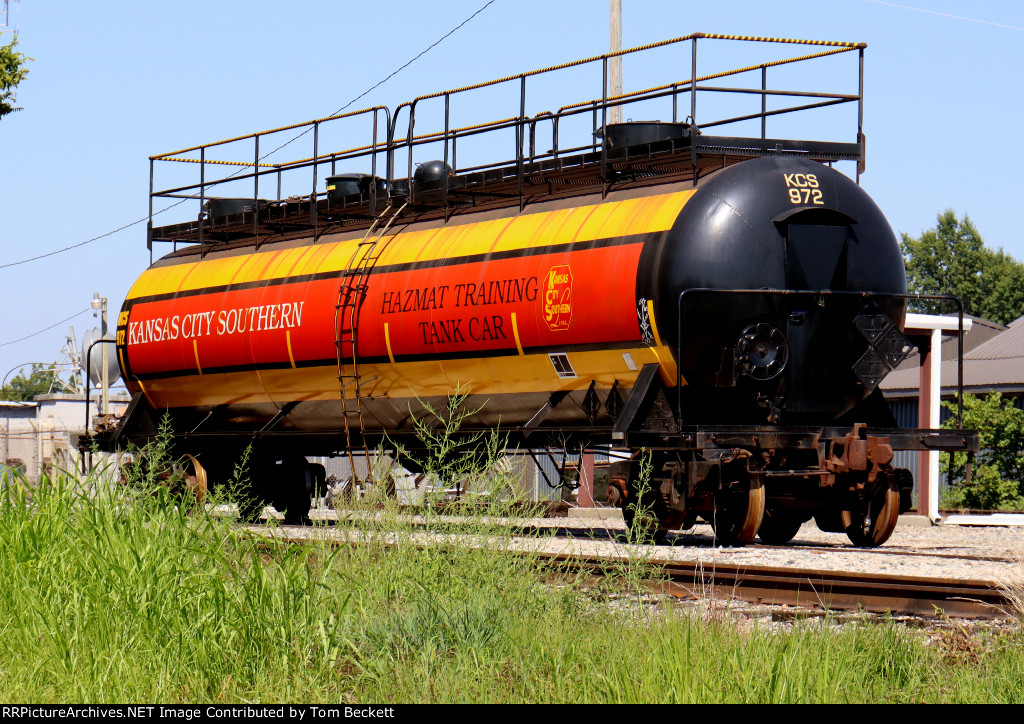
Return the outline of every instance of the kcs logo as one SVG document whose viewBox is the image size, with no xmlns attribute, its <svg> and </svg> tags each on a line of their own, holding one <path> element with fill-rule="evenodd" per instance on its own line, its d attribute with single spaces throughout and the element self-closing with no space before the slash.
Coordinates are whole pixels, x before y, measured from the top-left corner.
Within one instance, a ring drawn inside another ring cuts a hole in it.
<svg viewBox="0 0 1024 724">
<path fill-rule="evenodd" d="M 568 330 L 571 320 L 571 312 L 572 276 L 570 267 L 566 265 L 551 267 L 545 278 L 543 293 L 544 314 L 546 323 L 552 331 L 563 331 Z"/>
</svg>

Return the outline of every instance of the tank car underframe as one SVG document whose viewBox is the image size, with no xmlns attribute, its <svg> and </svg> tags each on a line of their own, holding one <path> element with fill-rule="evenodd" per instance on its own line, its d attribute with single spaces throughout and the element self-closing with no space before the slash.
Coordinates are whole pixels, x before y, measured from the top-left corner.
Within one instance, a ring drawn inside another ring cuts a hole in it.
<svg viewBox="0 0 1024 724">
<path fill-rule="evenodd" d="M 870 428 L 859 422 L 851 427 L 794 428 L 717 426 L 696 428 L 673 433 L 639 432 L 620 441 L 628 450 L 643 450 L 611 476 L 618 481 L 610 498 L 623 509 L 637 504 L 644 509 L 652 532 L 689 528 L 700 518 L 712 524 L 724 545 L 744 545 L 760 532 L 767 543 L 784 543 L 794 536 L 801 524 L 813 518 L 825 532 L 845 532 L 857 546 L 881 545 L 891 534 L 898 514 L 909 511 L 914 482 L 910 472 L 891 466 L 895 450 L 945 451 L 978 451 L 979 444 L 977 431 Z M 746 519 L 748 523 L 721 530 L 715 521 L 725 516 L 729 520 Z M 645 480 L 636 470 L 645 465 L 650 469 Z M 650 463 L 637 462 L 643 455 L 650 455 Z M 627 523 L 636 516 L 627 514 Z"/>
<path fill-rule="evenodd" d="M 630 454 L 631 460 L 612 472 L 611 498 L 635 529 L 639 519 L 658 536 L 667 530 L 689 528 L 700 518 L 712 524 L 720 541 L 730 545 L 749 544 L 760 531 L 767 542 L 785 542 L 812 516 L 822 530 L 846 533 L 856 545 L 880 545 L 893 532 L 897 514 L 910 508 L 913 477 L 891 466 L 894 450 L 945 451 L 978 451 L 978 432 L 967 430 L 893 429 L 858 423 L 848 426 L 725 425 L 715 426 L 679 426 L 665 403 L 672 391 L 660 382 L 655 364 L 646 367 L 613 426 L 505 428 L 507 451 L 524 455 L 535 449 L 604 450 Z M 322 487 L 323 470 L 312 470 L 302 456 L 339 454 L 339 431 L 297 432 L 269 428 L 234 434 L 194 432 L 175 436 L 175 453 L 188 454 L 197 474 L 216 482 L 229 479 L 244 448 L 253 441 L 258 460 L 251 461 L 250 469 L 261 471 L 253 486 L 261 499 L 291 509 L 290 520 L 304 521 L 309 496 Z M 392 449 L 398 444 L 414 454 L 424 446 L 411 430 L 367 433 L 356 442 L 372 448 Z M 138 443 L 157 433 L 142 399 L 131 406 L 138 414 L 125 415 L 137 423 L 131 438 Z M 124 447 L 129 439 L 108 440 L 103 447 Z M 469 437 L 490 427 L 468 427 L 460 431 Z"/>
</svg>

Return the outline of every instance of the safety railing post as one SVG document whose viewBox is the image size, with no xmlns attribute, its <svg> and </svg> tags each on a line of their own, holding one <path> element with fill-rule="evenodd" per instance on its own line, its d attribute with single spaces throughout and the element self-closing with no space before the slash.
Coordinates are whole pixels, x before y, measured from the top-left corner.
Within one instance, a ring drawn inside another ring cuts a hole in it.
<svg viewBox="0 0 1024 724">
<path fill-rule="evenodd" d="M 409 119 L 407 139 L 408 167 L 408 174 L 407 174 L 409 189 L 409 203 L 416 201 L 417 191 L 415 188 L 413 169 L 413 147 L 416 101 L 414 100 L 409 106 Z"/>
<path fill-rule="evenodd" d="M 762 92 L 761 97 L 761 136 L 762 140 L 766 138 L 766 134 L 767 102 L 767 85 L 766 81 L 767 77 L 767 67 L 763 64 L 761 67 L 761 88 Z"/>
<path fill-rule="evenodd" d="M 697 141 L 696 137 L 697 119 L 696 103 L 697 99 L 697 37 L 692 37 L 691 62 L 690 91 L 690 118 L 691 122 L 690 137 L 690 147 L 691 165 L 693 176 L 693 183 L 695 187 L 698 180 L 697 155 Z"/>
<path fill-rule="evenodd" d="M 396 109 L 395 114 L 388 119 L 387 140 L 386 165 L 386 180 L 390 189 L 394 183 L 395 163 L 395 152 L 396 148 L 395 135 L 398 118 L 401 108 Z"/>
<path fill-rule="evenodd" d="M 199 229 L 200 259 L 204 258 L 205 252 L 205 244 L 204 233 L 205 221 L 204 217 L 206 204 L 205 189 L 205 155 L 206 147 L 200 148 L 200 208 L 197 218 Z"/>
<path fill-rule="evenodd" d="M 155 162 L 151 157 L 150 162 L 149 187 L 149 202 L 148 206 L 149 210 L 147 228 L 147 246 L 150 258 L 150 264 L 153 264 L 153 237 L 152 233 L 153 227 L 153 205 L 154 183 L 154 166 Z"/>
<path fill-rule="evenodd" d="M 449 144 L 450 122 L 450 93 L 444 93 L 444 119 L 443 168 L 447 168 L 449 161 Z M 444 172 L 442 184 L 442 199 L 445 212 L 445 218 L 448 219 L 448 203 L 449 181 L 448 174 Z"/>
<path fill-rule="evenodd" d="M 372 117 L 372 127 L 371 162 L 371 176 L 369 194 L 369 210 L 371 216 L 376 217 L 377 194 L 377 150 L 378 128 L 378 111 L 374 110 Z M 332 162 L 332 174 L 334 172 Z"/>
<path fill-rule="evenodd" d="M 520 108 L 519 119 L 516 127 L 517 131 L 516 136 L 517 145 L 516 152 L 517 165 L 518 187 L 520 210 L 524 208 L 524 168 L 523 157 L 526 111 L 526 74 L 520 75 Z"/>
<path fill-rule="evenodd" d="M 602 56 L 602 97 L 601 120 L 601 149 L 600 174 L 602 186 L 602 199 L 606 196 L 608 189 L 608 185 L 606 169 L 607 160 L 606 155 L 608 145 L 607 140 L 608 129 L 607 124 L 608 98 L 608 55 Z"/>
<path fill-rule="evenodd" d="M 390 112 L 386 107 L 376 109 L 384 113 L 385 145 L 385 198 L 388 205 L 390 204 L 392 197 L 392 180 L 389 175 L 390 170 L 390 152 L 392 140 L 392 129 Z"/>
<path fill-rule="evenodd" d="M 254 175 L 254 191 L 252 212 L 253 214 L 253 233 L 256 237 L 256 248 L 258 249 L 259 245 L 258 228 L 259 200 L 259 145 L 260 135 L 254 136 L 254 159 L 253 163 Z"/>
<path fill-rule="evenodd" d="M 312 188 L 310 196 L 310 222 L 314 228 L 314 240 L 316 237 L 316 233 L 318 217 L 317 208 L 317 175 L 319 152 L 319 122 L 313 123 L 313 143 Z"/>
<path fill-rule="evenodd" d="M 865 147 L 863 129 L 864 78 L 864 49 L 862 46 L 859 50 L 858 67 L 859 65 L 858 80 L 858 100 L 857 102 L 858 110 L 857 142 L 859 147 L 856 180 L 859 185 L 860 177 L 865 168 L 865 155 L 866 151 Z"/>
</svg>

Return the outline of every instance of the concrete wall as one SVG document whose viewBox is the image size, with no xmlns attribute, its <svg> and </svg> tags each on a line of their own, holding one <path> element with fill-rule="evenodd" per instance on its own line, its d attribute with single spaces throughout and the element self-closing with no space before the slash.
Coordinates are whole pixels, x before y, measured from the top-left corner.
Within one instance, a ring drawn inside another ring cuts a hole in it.
<svg viewBox="0 0 1024 724">
<path fill-rule="evenodd" d="M 77 450 L 79 436 L 84 432 L 85 418 L 85 394 L 63 394 L 38 395 L 33 404 L 0 404 L 0 476 L 13 469 L 23 472 L 31 482 L 38 483 L 42 476 L 58 470 L 74 470 L 80 461 Z M 111 397 L 111 414 L 122 415 L 130 400 L 126 395 Z M 90 400 L 90 425 L 98 413 L 98 401 L 93 396 Z"/>
</svg>

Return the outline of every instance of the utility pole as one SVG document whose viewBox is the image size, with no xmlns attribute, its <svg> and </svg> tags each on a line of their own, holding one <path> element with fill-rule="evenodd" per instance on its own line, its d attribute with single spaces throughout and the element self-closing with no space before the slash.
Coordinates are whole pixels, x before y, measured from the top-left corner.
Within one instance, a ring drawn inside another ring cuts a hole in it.
<svg viewBox="0 0 1024 724">
<path fill-rule="evenodd" d="M 2 0 L 2 8 L 0 8 L 0 36 L 6 32 L 16 33 L 17 29 L 16 25 L 12 24 L 10 18 L 10 0 Z"/>
<path fill-rule="evenodd" d="M 610 0 L 610 53 L 620 52 L 622 48 L 622 28 L 621 24 L 622 14 L 621 0 Z M 614 97 L 622 95 L 622 56 L 617 56 L 609 60 L 609 69 L 610 81 L 609 96 Z M 622 123 L 622 111 L 621 106 L 615 106 L 609 109 L 609 123 Z"/>
</svg>

